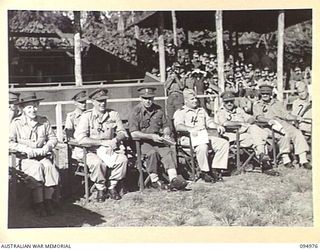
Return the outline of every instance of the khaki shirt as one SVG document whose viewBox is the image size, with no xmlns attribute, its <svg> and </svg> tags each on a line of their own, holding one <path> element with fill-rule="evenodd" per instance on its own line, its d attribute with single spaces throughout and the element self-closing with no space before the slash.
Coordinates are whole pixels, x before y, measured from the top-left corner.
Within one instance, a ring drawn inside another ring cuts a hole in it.
<svg viewBox="0 0 320 250">
<path fill-rule="evenodd" d="M 300 98 L 293 101 L 292 110 L 291 114 L 297 116 L 299 116 L 305 118 L 312 118 L 312 104 L 310 99 L 305 100 L 301 100 Z M 303 121 L 299 123 L 299 127 L 301 130 L 310 131 L 312 127 L 311 122 L 305 122 Z"/>
<path fill-rule="evenodd" d="M 139 104 L 135 106 L 133 110 L 129 119 L 129 130 L 130 132 L 139 131 L 150 134 L 159 134 L 163 132 L 163 128 L 169 126 L 164 113 L 162 109 L 159 105 L 153 104 L 152 106 L 152 110 L 150 111 L 146 110 L 146 109 L 141 102 Z"/>
<path fill-rule="evenodd" d="M 260 117 L 263 117 L 269 119 L 273 119 L 278 118 L 283 119 L 287 119 L 291 116 L 290 115 L 283 105 L 282 103 L 275 99 L 273 99 L 268 103 L 266 103 L 261 100 L 259 100 L 253 104 L 253 114 L 256 119 Z"/>
<path fill-rule="evenodd" d="M 174 125 L 176 126 L 180 124 L 191 127 L 197 127 L 202 129 L 208 127 L 215 127 L 215 124 L 213 120 L 202 107 L 194 109 L 188 108 L 187 106 L 183 106 L 181 109 L 177 110 L 174 114 Z"/>
<path fill-rule="evenodd" d="M 220 107 L 217 113 L 217 116 L 218 122 L 220 125 L 224 125 L 224 123 L 228 121 L 235 122 L 242 122 L 246 123 L 250 118 L 254 118 L 253 117 L 245 112 L 242 108 L 236 107 L 231 111 L 227 110 L 223 105 L 222 107 Z"/>
<path fill-rule="evenodd" d="M 81 115 L 80 120 L 77 127 L 76 127 L 74 135 L 75 139 L 79 142 L 84 138 L 89 138 L 103 140 L 110 140 L 116 137 L 119 133 L 123 133 L 123 137 L 126 137 L 126 132 L 124 128 L 123 124 L 120 118 L 119 113 L 113 110 L 109 109 L 102 116 L 94 109 L 86 111 Z"/>
<path fill-rule="evenodd" d="M 70 133 L 72 136 L 76 128 L 80 121 L 80 118 L 83 113 L 81 110 L 77 109 L 75 109 L 75 110 L 67 114 L 65 125 L 65 129 L 70 131 Z"/>
<path fill-rule="evenodd" d="M 10 125 L 9 142 L 9 147 L 11 150 L 15 150 L 19 152 L 26 152 L 25 150 L 28 148 L 41 148 L 46 145 L 49 149 L 49 151 L 56 146 L 57 142 L 57 138 L 47 118 L 46 117 L 38 116 L 36 118 L 36 122 L 33 126 L 28 124 L 26 116 L 22 114 L 21 116 L 17 117 L 12 121 Z"/>
</svg>

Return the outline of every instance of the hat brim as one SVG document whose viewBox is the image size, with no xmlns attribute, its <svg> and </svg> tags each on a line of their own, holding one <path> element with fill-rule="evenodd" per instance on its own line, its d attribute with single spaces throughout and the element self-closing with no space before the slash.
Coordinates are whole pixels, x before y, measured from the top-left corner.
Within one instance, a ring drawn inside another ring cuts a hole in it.
<svg viewBox="0 0 320 250">
<path fill-rule="evenodd" d="M 260 94 L 272 94 L 272 90 L 267 90 L 261 91 L 260 89 Z"/>
<path fill-rule="evenodd" d="M 39 102 L 45 99 L 43 98 L 39 98 L 35 99 L 22 101 L 15 103 L 18 105 L 27 104 L 25 103 Z"/>
<path fill-rule="evenodd" d="M 226 101 L 234 101 L 235 99 L 235 97 L 230 98 L 232 97 L 228 98 L 224 98 L 221 100 Z"/>
<path fill-rule="evenodd" d="M 156 96 L 154 94 L 144 94 L 139 96 L 147 98 L 154 97 Z"/>
<path fill-rule="evenodd" d="M 88 99 L 85 97 L 81 98 L 77 99 L 79 100 L 73 100 L 76 102 L 84 102 Z"/>
<path fill-rule="evenodd" d="M 102 97 L 92 98 L 90 99 L 100 101 L 102 100 L 105 100 L 109 98 L 108 96 L 100 96 Z"/>
</svg>

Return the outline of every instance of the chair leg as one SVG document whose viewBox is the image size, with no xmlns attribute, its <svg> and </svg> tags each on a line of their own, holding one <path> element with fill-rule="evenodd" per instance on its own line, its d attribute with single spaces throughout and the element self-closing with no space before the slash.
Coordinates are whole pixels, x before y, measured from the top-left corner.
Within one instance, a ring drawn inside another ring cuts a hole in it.
<svg viewBox="0 0 320 250">
<path fill-rule="evenodd" d="M 83 158 L 84 164 L 84 174 L 85 190 L 85 200 L 87 204 L 89 201 L 89 177 L 87 164 L 86 157 L 86 152 L 87 154 L 86 150 L 84 150 L 84 154 Z"/>
</svg>

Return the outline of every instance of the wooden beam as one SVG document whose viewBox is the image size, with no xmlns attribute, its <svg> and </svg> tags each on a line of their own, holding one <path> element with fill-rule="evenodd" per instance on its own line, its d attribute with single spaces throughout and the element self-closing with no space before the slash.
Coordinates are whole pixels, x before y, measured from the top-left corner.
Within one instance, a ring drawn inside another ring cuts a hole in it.
<svg viewBox="0 0 320 250">
<path fill-rule="evenodd" d="M 59 38 L 61 37 L 58 34 L 54 33 L 43 33 L 27 32 L 9 32 L 9 37 L 40 37 L 38 38 L 42 37 Z"/>
<path fill-rule="evenodd" d="M 163 29 L 164 31 L 164 23 L 163 14 L 160 10 L 159 15 L 159 22 L 158 37 L 159 55 L 159 59 L 160 75 L 160 79 L 164 84 L 166 77 L 166 70 L 165 57 L 164 38 Z"/>
<path fill-rule="evenodd" d="M 223 92 L 225 88 L 224 79 L 224 57 L 223 38 L 223 29 L 222 16 L 222 12 L 221 10 L 217 10 L 215 14 L 215 21 L 217 37 L 216 36 L 217 50 L 218 70 L 218 77 L 219 87 L 221 90 Z"/>
<path fill-rule="evenodd" d="M 283 79 L 283 66 L 284 46 L 284 23 L 285 15 L 283 10 L 281 11 L 279 11 L 278 22 L 278 39 L 277 58 L 277 85 L 278 93 L 277 97 L 279 101 L 283 101 L 283 92 L 284 88 Z"/>
<path fill-rule="evenodd" d="M 74 37 L 74 56 L 75 64 L 74 68 L 75 80 L 76 86 L 82 86 L 82 78 L 81 59 L 81 35 L 80 16 L 80 11 L 74 11 L 75 32 Z"/>
<path fill-rule="evenodd" d="M 174 45 L 177 46 L 178 46 L 177 31 L 177 22 L 176 15 L 175 11 L 171 11 L 172 17 L 173 33 L 173 37 Z"/>
</svg>

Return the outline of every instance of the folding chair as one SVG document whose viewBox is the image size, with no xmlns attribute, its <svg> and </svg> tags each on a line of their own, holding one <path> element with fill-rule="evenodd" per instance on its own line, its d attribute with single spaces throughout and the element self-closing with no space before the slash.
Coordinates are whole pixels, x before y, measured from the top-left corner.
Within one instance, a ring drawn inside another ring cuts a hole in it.
<svg viewBox="0 0 320 250">
<path fill-rule="evenodd" d="M 85 201 L 87 204 L 89 201 L 89 194 L 94 190 L 89 190 L 89 172 L 87 164 L 87 152 L 89 152 L 92 147 L 93 146 L 87 145 L 81 145 L 79 144 L 75 141 L 68 138 L 67 140 L 67 144 L 68 166 L 68 177 L 73 176 L 71 175 L 79 176 L 83 178 L 84 185 Z M 76 159 L 72 158 L 72 152 L 76 146 L 83 150 L 83 155 L 82 159 Z M 68 183 L 72 195 L 72 184 Z M 74 171 L 72 170 L 75 169 Z"/>
</svg>

